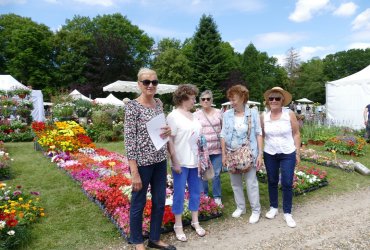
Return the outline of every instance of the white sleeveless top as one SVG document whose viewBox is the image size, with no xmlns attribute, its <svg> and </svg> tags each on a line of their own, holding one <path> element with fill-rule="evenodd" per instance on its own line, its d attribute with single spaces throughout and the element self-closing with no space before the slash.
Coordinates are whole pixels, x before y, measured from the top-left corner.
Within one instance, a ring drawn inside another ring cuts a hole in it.
<svg viewBox="0 0 370 250">
<path fill-rule="evenodd" d="M 271 155 L 274 155 L 278 153 L 288 154 L 293 153 L 296 149 L 293 138 L 289 112 L 289 109 L 284 109 L 283 107 L 282 113 L 280 119 L 276 120 L 271 120 L 271 111 L 267 112 L 264 116 L 264 130 L 265 134 L 264 147 L 264 152 L 265 152 Z"/>
</svg>

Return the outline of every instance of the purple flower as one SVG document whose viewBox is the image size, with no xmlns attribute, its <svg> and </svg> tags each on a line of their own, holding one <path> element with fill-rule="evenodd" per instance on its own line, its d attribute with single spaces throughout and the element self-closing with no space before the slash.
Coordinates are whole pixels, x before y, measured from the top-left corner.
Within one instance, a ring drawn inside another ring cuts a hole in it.
<svg viewBox="0 0 370 250">
<path fill-rule="evenodd" d="M 23 193 L 19 190 L 17 190 L 13 192 L 13 196 L 17 196 L 22 194 Z"/>
<path fill-rule="evenodd" d="M 37 196 L 40 195 L 40 192 L 35 191 L 31 191 L 30 194 L 33 195 Z"/>
</svg>

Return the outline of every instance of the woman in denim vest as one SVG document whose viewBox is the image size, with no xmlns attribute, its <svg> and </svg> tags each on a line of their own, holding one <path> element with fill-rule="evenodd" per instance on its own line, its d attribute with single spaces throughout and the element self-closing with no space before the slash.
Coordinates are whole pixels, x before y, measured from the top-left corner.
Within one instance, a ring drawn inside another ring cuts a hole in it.
<svg viewBox="0 0 370 250">
<path fill-rule="evenodd" d="M 259 187 L 256 174 L 257 168 L 259 168 L 262 162 L 262 133 L 258 111 L 254 109 L 250 109 L 247 104 L 249 97 L 249 90 L 244 86 L 240 85 L 236 85 L 227 90 L 227 96 L 231 103 L 232 108 L 226 111 L 223 115 L 223 122 L 221 134 L 222 160 L 224 165 L 226 165 L 227 149 L 234 150 L 238 149 L 246 142 L 248 127 L 248 120 L 251 116 L 250 144 L 253 155 L 254 165 L 248 172 L 242 173 L 231 173 L 229 170 L 231 183 L 237 208 L 233 213 L 232 217 L 236 218 L 246 213 L 246 207 L 243 184 L 243 179 L 245 180 L 247 188 L 248 197 L 252 211 L 252 213 L 249 219 L 249 223 L 253 224 L 258 222 L 261 210 L 259 192 Z"/>
</svg>

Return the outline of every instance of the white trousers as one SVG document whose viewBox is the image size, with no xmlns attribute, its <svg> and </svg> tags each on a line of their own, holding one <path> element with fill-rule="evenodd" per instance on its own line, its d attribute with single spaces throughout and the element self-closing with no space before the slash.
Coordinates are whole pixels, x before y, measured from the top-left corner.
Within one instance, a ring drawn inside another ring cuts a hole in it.
<svg viewBox="0 0 370 250">
<path fill-rule="evenodd" d="M 233 190 L 234 196 L 235 201 L 238 208 L 244 211 L 246 210 L 245 196 L 244 195 L 243 180 L 246 182 L 247 192 L 249 202 L 253 213 L 260 213 L 261 211 L 258 180 L 256 174 L 256 168 L 253 168 L 246 173 L 240 174 L 230 174 L 231 185 Z"/>
</svg>

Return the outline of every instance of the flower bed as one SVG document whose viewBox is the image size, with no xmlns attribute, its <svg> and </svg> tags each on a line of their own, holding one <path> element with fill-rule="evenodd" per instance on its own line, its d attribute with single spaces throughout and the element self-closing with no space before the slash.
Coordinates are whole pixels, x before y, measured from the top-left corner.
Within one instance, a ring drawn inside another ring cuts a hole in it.
<svg viewBox="0 0 370 250">
<path fill-rule="evenodd" d="M 330 157 L 318 154 L 314 149 L 302 149 L 300 150 L 301 154 L 301 159 L 307 161 L 312 162 L 316 164 L 328 167 L 331 167 L 343 170 L 347 172 L 353 172 L 355 168 L 355 162 L 351 161 L 353 160 L 347 161 L 337 158 L 336 153 L 335 151 L 331 152 L 333 153 L 333 157 Z"/>
<path fill-rule="evenodd" d="M 327 142 L 326 142 L 324 146 L 326 150 L 330 151 L 333 150 L 341 154 L 348 154 L 356 156 L 360 156 L 364 155 L 364 147 L 366 144 L 366 140 L 360 137 L 356 136 L 338 136 L 330 138 Z"/>
<path fill-rule="evenodd" d="M 300 195 L 308 192 L 313 191 L 321 187 L 328 185 L 327 176 L 326 171 L 312 167 L 300 166 L 295 169 L 294 173 L 293 182 L 293 195 Z M 267 182 L 267 175 L 266 170 L 263 168 L 257 172 L 257 176 L 259 180 L 263 182 Z"/>
<path fill-rule="evenodd" d="M 9 155 L 6 151 L 4 142 L 2 141 L 0 141 L 0 180 L 10 179 L 10 164 L 12 160 L 9 156 Z"/>
<path fill-rule="evenodd" d="M 39 138 L 40 145 L 44 147 L 46 155 L 62 169 L 66 171 L 71 178 L 81 184 L 81 187 L 86 195 L 99 206 L 117 227 L 123 236 L 127 237 L 129 233 L 129 215 L 131 192 L 131 178 L 127 158 L 122 155 L 102 149 L 94 149 L 95 145 L 90 142 L 84 144 L 92 147 L 82 147 L 77 143 L 70 145 L 77 140 L 69 138 L 67 142 L 62 140 L 68 137 L 63 137 L 58 141 L 53 138 L 60 135 L 62 133 L 66 133 L 70 136 L 78 137 L 80 132 L 84 130 L 77 124 L 66 122 L 64 124 L 56 123 L 57 126 L 44 127 L 40 124 L 34 126 L 37 131 Z M 171 231 L 174 221 L 174 216 L 171 210 L 172 203 L 173 187 L 172 178 L 169 174 L 167 178 L 166 203 L 163 221 L 163 232 Z M 222 206 L 218 206 L 213 199 L 203 196 L 201 202 L 199 213 L 199 217 L 204 220 L 222 215 Z M 144 235 L 149 230 L 151 210 L 151 194 L 149 189 L 146 205 L 144 210 L 143 227 Z M 184 221 L 190 221 L 191 217 L 191 212 L 187 209 L 188 199 L 188 191 L 186 195 L 184 217 Z M 72 126 L 75 131 L 74 136 L 69 132 Z M 67 143 L 69 147 L 64 146 Z"/>
<path fill-rule="evenodd" d="M 30 237 L 29 230 L 30 225 L 38 221 L 39 218 L 45 216 L 44 210 L 40 205 L 39 193 L 34 191 L 29 194 L 24 193 L 21 186 L 17 186 L 15 190 L 5 184 L 0 182 L 0 249 L 12 249 L 27 242 Z"/>
</svg>

